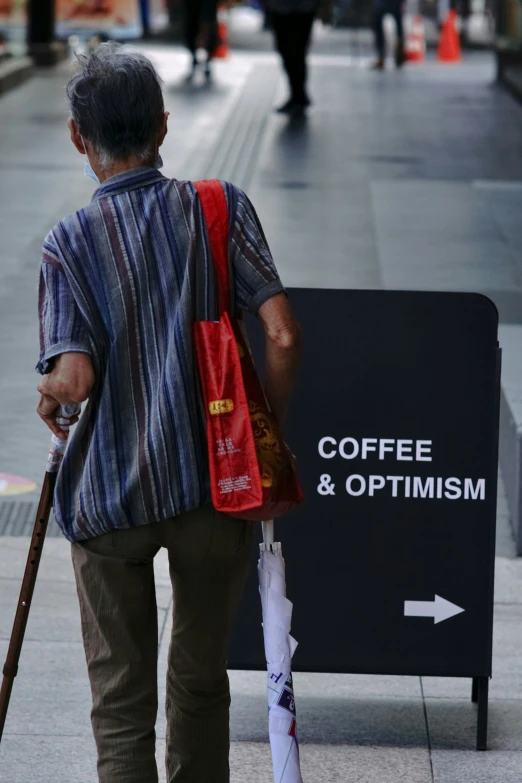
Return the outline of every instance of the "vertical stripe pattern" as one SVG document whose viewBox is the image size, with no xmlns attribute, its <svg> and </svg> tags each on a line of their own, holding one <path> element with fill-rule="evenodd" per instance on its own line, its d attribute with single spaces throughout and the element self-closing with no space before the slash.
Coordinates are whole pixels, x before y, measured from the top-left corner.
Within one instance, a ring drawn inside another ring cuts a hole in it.
<svg viewBox="0 0 522 783">
<path fill-rule="evenodd" d="M 210 501 L 205 425 L 192 342 L 193 318 L 214 318 L 215 286 L 206 228 L 193 183 L 168 179 L 158 172 L 145 166 L 110 178 L 97 190 L 90 205 L 60 222 L 45 239 L 40 277 L 39 304 L 41 350 L 37 370 L 42 373 L 51 371 L 53 357 L 70 350 L 91 354 L 96 370 L 96 385 L 70 443 L 58 477 L 55 500 L 55 516 L 68 540 L 78 541 L 115 530 L 163 520 L 204 505 Z M 264 301 L 283 290 L 256 214 L 246 195 L 229 183 L 223 183 L 230 214 L 230 258 L 236 308 L 256 312 Z"/>
</svg>

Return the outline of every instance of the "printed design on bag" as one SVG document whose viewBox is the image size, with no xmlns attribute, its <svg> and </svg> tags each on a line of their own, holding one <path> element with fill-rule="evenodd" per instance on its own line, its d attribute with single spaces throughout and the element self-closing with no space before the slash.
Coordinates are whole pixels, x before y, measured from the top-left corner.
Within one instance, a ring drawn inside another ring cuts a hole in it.
<svg viewBox="0 0 522 783">
<path fill-rule="evenodd" d="M 295 716 L 296 712 L 295 701 L 293 692 L 285 687 L 282 690 L 277 703 L 281 707 L 289 712 Z"/>
<path fill-rule="evenodd" d="M 296 720 L 295 717 L 292 721 L 288 734 L 289 736 L 294 737 L 296 736 Z"/>
<path fill-rule="evenodd" d="M 211 415 L 219 415 L 229 413 L 234 410 L 234 404 L 233 400 L 229 399 L 223 399 L 209 402 L 209 411 Z"/>
<path fill-rule="evenodd" d="M 240 453 L 241 449 L 236 447 L 234 442 L 231 437 L 227 437 L 224 439 L 220 438 L 216 439 L 216 453 L 218 457 L 226 456 L 227 454 Z"/>
<path fill-rule="evenodd" d="M 266 411 L 254 402 L 249 400 L 249 409 L 251 422 L 261 477 L 261 484 L 263 488 L 271 488 L 275 482 L 281 467 L 282 459 L 280 443 L 275 431 L 274 426 Z"/>
<path fill-rule="evenodd" d="M 221 494 L 228 494 L 239 491 L 247 490 L 251 489 L 251 478 L 247 475 L 236 477 L 229 477 L 219 480 L 218 485 Z"/>
</svg>

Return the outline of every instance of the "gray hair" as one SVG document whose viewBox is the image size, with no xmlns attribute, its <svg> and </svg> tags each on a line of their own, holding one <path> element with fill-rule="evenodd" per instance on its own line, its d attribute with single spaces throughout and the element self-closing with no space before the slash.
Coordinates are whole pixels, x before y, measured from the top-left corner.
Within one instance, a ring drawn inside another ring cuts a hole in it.
<svg viewBox="0 0 522 783">
<path fill-rule="evenodd" d="M 112 43 L 102 43 L 90 54 L 78 55 L 79 71 L 68 83 L 66 90 L 72 116 L 84 138 L 88 140 L 99 158 L 100 165 L 105 168 L 110 166 L 117 160 L 127 160 L 131 157 L 137 157 L 143 164 L 155 154 L 154 143 L 164 114 L 164 105 L 161 80 L 149 59 L 131 48 Z"/>
</svg>

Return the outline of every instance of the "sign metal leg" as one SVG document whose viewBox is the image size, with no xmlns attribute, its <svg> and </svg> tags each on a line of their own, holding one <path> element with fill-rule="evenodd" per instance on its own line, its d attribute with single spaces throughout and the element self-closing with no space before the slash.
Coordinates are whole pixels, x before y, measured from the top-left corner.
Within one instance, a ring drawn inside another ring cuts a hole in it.
<svg viewBox="0 0 522 783">
<path fill-rule="evenodd" d="M 473 678 L 472 683 L 472 694 L 471 699 L 473 703 L 477 703 L 478 701 L 478 685 L 479 679 L 477 678 Z"/>
<path fill-rule="evenodd" d="M 488 704 L 489 678 L 485 677 L 481 677 L 477 679 L 478 685 L 478 711 L 477 734 L 477 751 L 483 751 L 487 750 L 488 713 Z"/>
</svg>

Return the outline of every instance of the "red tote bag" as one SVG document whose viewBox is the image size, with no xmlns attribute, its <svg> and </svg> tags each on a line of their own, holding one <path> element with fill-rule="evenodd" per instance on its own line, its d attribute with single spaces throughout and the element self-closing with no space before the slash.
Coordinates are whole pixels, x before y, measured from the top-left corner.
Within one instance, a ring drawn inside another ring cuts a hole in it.
<svg viewBox="0 0 522 783">
<path fill-rule="evenodd" d="M 276 418 L 270 409 L 256 372 L 242 323 L 231 314 L 231 289 L 228 256 L 229 234 L 229 216 L 223 187 L 219 179 L 195 183 L 208 230 L 213 261 L 219 313 L 219 321 L 195 320 L 193 328 L 195 347 L 206 416 L 212 501 L 216 510 L 237 517 L 254 521 L 270 520 L 287 512 L 302 501 L 303 495 L 296 473 L 293 458 L 282 438 Z"/>
</svg>

